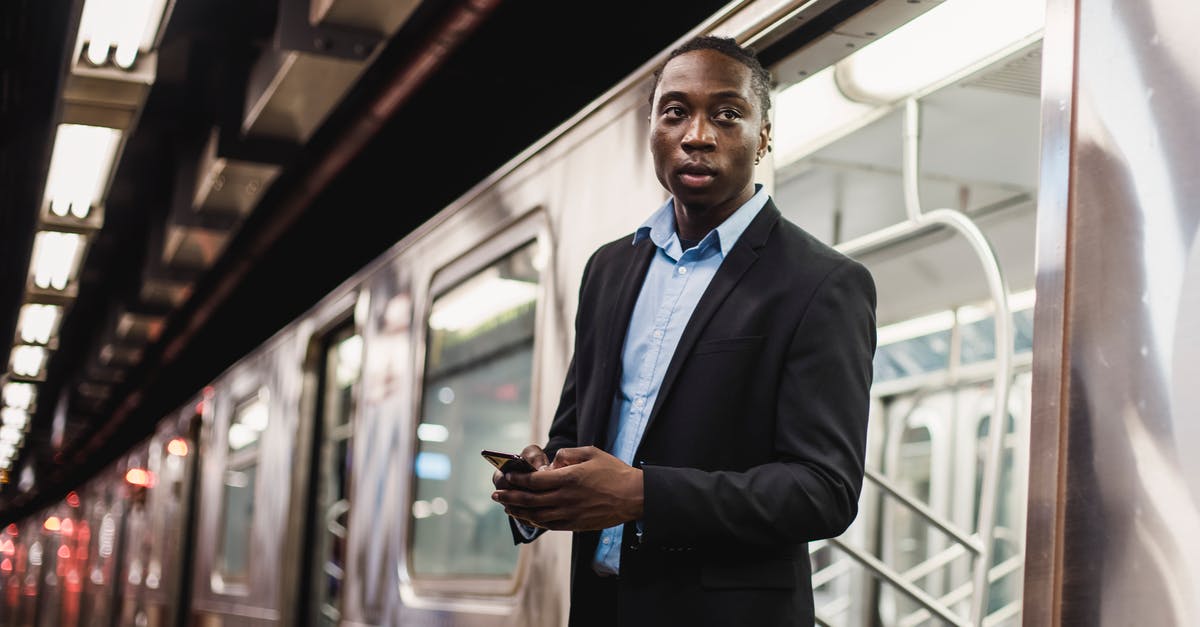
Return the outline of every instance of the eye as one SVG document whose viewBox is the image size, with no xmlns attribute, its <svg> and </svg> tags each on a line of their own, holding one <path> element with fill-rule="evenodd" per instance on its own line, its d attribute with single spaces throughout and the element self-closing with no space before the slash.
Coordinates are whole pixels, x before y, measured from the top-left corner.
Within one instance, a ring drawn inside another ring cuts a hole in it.
<svg viewBox="0 0 1200 627">
<path fill-rule="evenodd" d="M 721 121 L 733 121 L 743 118 L 742 114 L 738 111 L 733 109 L 723 109 L 717 112 L 717 119 Z"/>
<path fill-rule="evenodd" d="M 663 108 L 663 116 L 671 118 L 681 118 L 686 116 L 686 111 L 681 107 L 677 105 L 671 105 Z"/>
</svg>

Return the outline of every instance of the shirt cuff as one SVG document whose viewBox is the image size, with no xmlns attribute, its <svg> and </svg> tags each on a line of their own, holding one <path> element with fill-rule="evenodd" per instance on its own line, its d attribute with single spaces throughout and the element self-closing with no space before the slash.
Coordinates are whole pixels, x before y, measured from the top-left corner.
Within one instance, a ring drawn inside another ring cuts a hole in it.
<svg viewBox="0 0 1200 627">
<path fill-rule="evenodd" d="M 538 532 L 537 528 L 527 524 L 520 520 L 514 518 L 513 520 L 518 531 L 522 536 L 524 540 L 532 540 L 537 536 Z"/>
</svg>

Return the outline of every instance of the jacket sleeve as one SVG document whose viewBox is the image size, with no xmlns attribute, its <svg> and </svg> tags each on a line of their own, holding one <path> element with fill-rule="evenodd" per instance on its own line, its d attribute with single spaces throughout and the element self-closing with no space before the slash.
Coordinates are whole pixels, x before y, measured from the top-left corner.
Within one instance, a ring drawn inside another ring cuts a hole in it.
<svg viewBox="0 0 1200 627">
<path fill-rule="evenodd" d="M 793 544 L 839 535 L 854 520 L 864 473 L 865 446 L 875 343 L 875 287 L 868 270 L 848 259 L 829 273 L 815 292 L 791 337 L 780 376 L 775 432 L 775 460 L 740 472 L 716 471 L 648 465 L 643 467 L 645 506 L 643 543 L 670 546 L 710 545 L 716 543 L 759 545 Z"/>
</svg>

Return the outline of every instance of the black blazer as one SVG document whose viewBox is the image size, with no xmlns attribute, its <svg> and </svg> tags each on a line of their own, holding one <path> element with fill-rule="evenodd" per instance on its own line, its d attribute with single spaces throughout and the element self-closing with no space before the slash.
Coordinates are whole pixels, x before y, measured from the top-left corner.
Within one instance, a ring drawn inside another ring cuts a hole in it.
<svg viewBox="0 0 1200 627">
<path fill-rule="evenodd" d="M 782 218 L 772 202 L 768 202 L 729 252 L 691 316 L 670 363 L 634 461 L 644 472 L 644 532 L 640 541 L 631 522 L 623 535 L 620 581 L 600 580 L 590 571 L 599 532 L 574 533 L 571 625 L 595 624 L 597 607 L 617 605 L 618 625 L 813 625 L 813 602 L 807 541 L 839 535 L 855 518 L 862 479 L 875 335 L 875 289 L 869 271 Z M 622 348 L 634 306 L 656 246 L 647 238 L 634 247 L 628 236 L 599 248 L 584 270 L 576 322 L 575 351 L 545 449 L 551 457 L 559 448 L 592 445 L 602 448 L 619 380 Z"/>
</svg>

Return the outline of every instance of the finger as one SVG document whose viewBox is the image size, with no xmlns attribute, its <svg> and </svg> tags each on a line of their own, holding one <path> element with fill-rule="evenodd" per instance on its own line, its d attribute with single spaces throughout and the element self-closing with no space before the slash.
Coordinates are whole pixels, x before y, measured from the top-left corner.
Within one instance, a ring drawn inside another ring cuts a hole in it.
<svg viewBox="0 0 1200 627">
<path fill-rule="evenodd" d="M 497 470 L 493 474 L 492 480 L 495 488 L 500 489 L 508 489 L 511 487 L 509 483 L 505 478 L 505 474 Z"/>
<path fill-rule="evenodd" d="M 593 458 L 600 452 L 596 447 L 589 446 L 587 447 L 580 447 L 560 449 L 556 454 L 552 468 L 560 468 L 569 465 L 578 464 Z"/>
<path fill-rule="evenodd" d="M 529 477 L 536 473 L 520 472 L 512 472 L 506 474 L 504 479 L 510 489 L 531 490 L 529 483 Z"/>
<path fill-rule="evenodd" d="M 546 507 L 554 504 L 554 501 L 547 497 L 547 495 L 530 492 L 522 490 L 499 490 L 493 493 L 492 498 L 497 502 L 509 507 L 517 507 L 534 509 Z"/>
<path fill-rule="evenodd" d="M 575 470 L 570 468 L 563 468 L 559 469 L 551 468 L 544 471 L 520 475 L 510 474 L 508 479 L 511 484 L 532 492 L 550 492 L 575 483 Z"/>
<path fill-rule="evenodd" d="M 528 463 L 536 469 L 540 470 L 549 465 L 549 461 L 548 457 L 542 448 L 534 443 L 522 450 L 521 455 Z"/>
</svg>

